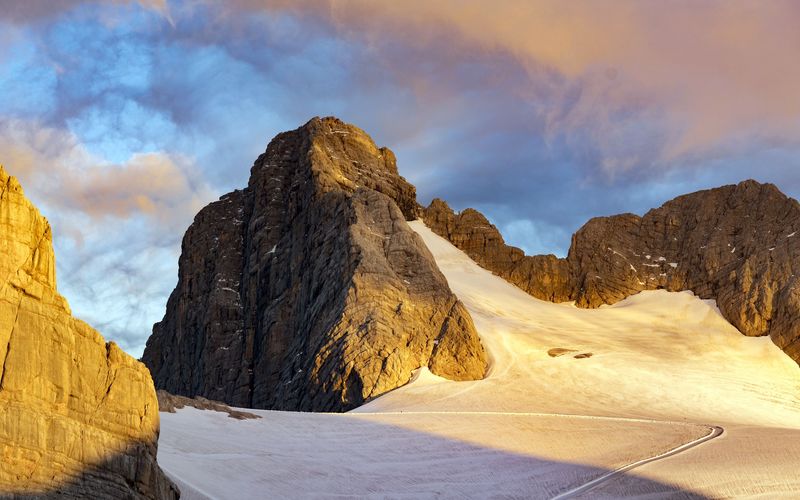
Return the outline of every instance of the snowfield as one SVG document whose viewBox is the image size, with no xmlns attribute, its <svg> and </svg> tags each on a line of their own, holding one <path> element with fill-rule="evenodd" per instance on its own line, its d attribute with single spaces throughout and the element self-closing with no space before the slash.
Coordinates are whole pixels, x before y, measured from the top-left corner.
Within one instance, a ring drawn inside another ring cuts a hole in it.
<svg viewBox="0 0 800 500">
<path fill-rule="evenodd" d="M 159 463 L 181 487 L 183 498 L 247 499 L 262 498 L 657 498 L 800 497 L 800 368 L 766 338 L 745 338 L 720 315 L 713 301 L 702 301 L 690 293 L 645 292 L 612 306 L 591 310 L 539 301 L 482 268 L 418 221 L 410 225 L 422 236 L 453 289 L 468 308 L 493 362 L 486 380 L 452 383 L 421 368 L 410 383 L 345 415 L 257 411 L 262 419 L 237 421 L 224 414 L 190 408 L 162 415 Z"/>
</svg>

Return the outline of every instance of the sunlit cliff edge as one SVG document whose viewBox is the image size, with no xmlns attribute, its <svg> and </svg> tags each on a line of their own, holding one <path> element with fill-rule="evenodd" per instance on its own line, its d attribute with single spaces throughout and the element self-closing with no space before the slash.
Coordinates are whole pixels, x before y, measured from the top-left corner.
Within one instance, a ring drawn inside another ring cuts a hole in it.
<svg viewBox="0 0 800 500">
<path fill-rule="evenodd" d="M 25 196 L 19 182 L 0 166 L 0 363 L 0 452 L 3 456 L 0 471 L 0 497 L 20 498 L 59 496 L 63 498 L 177 498 L 178 492 L 156 464 L 159 417 L 155 392 L 148 369 L 111 342 L 106 343 L 101 335 L 84 322 L 72 317 L 66 300 L 57 292 L 51 227 L 48 222 Z"/>
</svg>

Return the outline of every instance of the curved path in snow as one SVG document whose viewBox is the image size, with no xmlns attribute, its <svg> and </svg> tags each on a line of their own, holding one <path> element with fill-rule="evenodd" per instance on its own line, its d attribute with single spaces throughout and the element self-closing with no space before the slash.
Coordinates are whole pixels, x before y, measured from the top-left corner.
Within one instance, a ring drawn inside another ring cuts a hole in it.
<svg viewBox="0 0 800 500">
<path fill-rule="evenodd" d="M 684 444 L 661 454 L 634 462 L 603 475 L 582 485 L 569 490 L 554 497 L 552 500 L 561 500 L 575 497 L 576 496 L 588 492 L 599 485 L 606 482 L 623 473 L 640 466 L 670 457 L 683 452 L 720 436 L 724 433 L 724 429 L 719 426 L 712 426 L 708 435 L 702 437 Z"/>
<path fill-rule="evenodd" d="M 649 463 L 665 459 L 686 451 L 718 437 L 724 433 L 724 428 L 720 426 L 665 420 L 621 417 L 586 415 L 561 413 L 527 412 L 458 411 L 404 411 L 400 412 L 370 412 L 356 413 L 356 415 L 429 415 L 451 414 L 462 415 L 493 415 L 526 416 L 560 417 L 633 422 L 641 422 L 691 426 L 706 426 L 710 432 L 706 435 L 683 444 L 662 453 L 630 463 L 600 476 L 579 486 L 575 487 L 552 498 L 552 500 L 564 500 L 585 493 L 625 472 Z"/>
</svg>

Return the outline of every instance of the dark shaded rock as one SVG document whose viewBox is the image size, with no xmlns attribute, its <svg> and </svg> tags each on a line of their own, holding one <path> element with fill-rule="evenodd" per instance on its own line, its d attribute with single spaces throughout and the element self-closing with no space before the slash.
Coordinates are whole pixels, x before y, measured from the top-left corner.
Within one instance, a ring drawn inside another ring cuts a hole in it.
<svg viewBox="0 0 800 500">
<path fill-rule="evenodd" d="M 174 395 L 162 390 L 158 390 L 157 395 L 159 408 L 159 412 L 174 413 L 179 409 L 187 407 L 191 407 L 202 410 L 206 410 L 227 413 L 229 417 L 239 420 L 252 419 L 258 419 L 262 417 L 252 413 L 235 410 L 222 403 L 201 397 L 189 398 L 184 396 Z"/>
<path fill-rule="evenodd" d="M 467 311 L 450 290 L 427 248 L 405 221 L 418 215 L 414 187 L 398 175 L 394 155 L 387 148 L 378 148 L 362 130 L 333 118 L 313 119 L 298 130 L 279 134 L 254 164 L 247 189 L 230 193 L 201 211 L 185 235 L 179 265 L 179 283 L 169 300 L 165 318 L 155 326 L 142 359 L 152 371 L 156 386 L 176 394 L 205 397 L 241 407 L 322 411 L 344 411 L 408 382 L 414 369 L 425 365 L 439 375 L 459 380 L 482 378 L 486 369 L 486 356 Z"/>
<path fill-rule="evenodd" d="M 562 355 L 573 353 L 578 351 L 574 349 L 564 348 L 552 348 L 548 350 L 548 355 L 551 357 L 557 357 L 564 356 Z"/>
<path fill-rule="evenodd" d="M 434 232 L 446 238 L 481 265 L 538 298 L 559 302 L 574 300 L 579 307 L 595 307 L 616 302 L 644 290 L 664 289 L 672 291 L 690 290 L 702 298 L 716 299 L 723 316 L 747 336 L 767 335 L 794 360 L 800 362 L 800 291 L 796 286 L 800 263 L 800 203 L 782 194 L 774 185 L 749 181 L 681 196 L 647 213 L 644 217 L 628 214 L 592 219 L 575 234 L 566 260 L 551 256 L 526 256 L 518 249 L 505 245 L 498 231 L 478 212 L 469 209 L 457 215 L 443 202 L 436 200 L 424 211 L 424 219 Z"/>
<path fill-rule="evenodd" d="M 140 444 L 131 446 L 106 455 L 100 462 L 87 464 L 70 474 L 60 473 L 49 478 L 49 485 L 45 488 L 28 488 L 22 481 L 0 490 L 0 500 L 114 500 L 155 500 L 179 498 L 179 493 L 176 487 L 163 473 L 160 469 L 154 468 L 154 462 L 149 460 L 147 450 Z"/>
</svg>

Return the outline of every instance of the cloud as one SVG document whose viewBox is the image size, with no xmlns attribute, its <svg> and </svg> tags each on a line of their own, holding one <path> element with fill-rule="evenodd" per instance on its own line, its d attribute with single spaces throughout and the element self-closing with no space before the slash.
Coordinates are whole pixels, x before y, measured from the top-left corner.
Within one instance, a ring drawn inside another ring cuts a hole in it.
<svg viewBox="0 0 800 500">
<path fill-rule="evenodd" d="M 165 300 L 176 281 L 176 265 L 181 237 L 198 210 L 216 197 L 190 159 L 162 152 L 134 154 L 124 163 L 110 163 L 91 154 L 71 132 L 32 121 L 0 119 L 0 161 L 9 173 L 19 178 L 27 195 L 50 221 L 53 228 L 57 259 L 59 288 L 71 303 L 74 313 L 117 341 L 132 354 L 139 355 L 152 325 L 163 313 Z"/>
<path fill-rule="evenodd" d="M 387 36 L 459 58 L 473 58 L 488 54 L 510 54 L 529 72 L 528 91 L 548 93 L 547 127 L 553 134 L 568 134 L 588 127 L 594 129 L 592 138 L 608 160 L 600 166 L 607 172 L 627 171 L 648 166 L 642 155 L 645 150 L 666 162 L 705 153 L 716 147 L 734 147 L 747 139 L 800 144 L 800 59 L 796 55 L 800 49 L 800 7 L 796 2 L 779 0 L 763 2 L 652 2 L 618 1 L 579 2 L 510 0 L 491 3 L 461 0 L 386 2 L 363 0 L 309 0 L 305 1 L 231 0 L 227 8 L 285 11 L 325 20 L 336 26 L 342 35 L 380 46 Z M 654 144 L 649 135 L 630 134 L 643 120 L 651 121 L 657 115 L 666 123 L 658 129 L 660 144 Z M 547 84 L 547 71 L 555 71 L 565 79 L 556 88 Z M 407 61 L 393 60 L 385 64 L 399 66 L 398 71 L 408 70 Z"/>
<path fill-rule="evenodd" d="M 37 123 L 18 120 L 0 121 L 0 161 L 26 185 L 31 186 L 30 190 L 48 206 L 57 211 L 76 211 L 92 219 L 118 218 L 123 219 L 138 216 L 154 219 L 159 225 L 171 229 L 181 225 L 211 198 L 211 191 L 187 158 L 161 153 L 145 153 L 133 155 L 123 164 L 111 164 L 88 153 L 73 134 Z"/>
<path fill-rule="evenodd" d="M 55 17 L 76 7 L 83 5 L 100 5 L 104 4 L 121 5 L 128 5 L 137 4 L 144 8 L 151 9 L 164 15 L 168 15 L 167 0 L 101 0 L 97 1 L 77 0 L 27 0 L 23 1 L 4 1 L 0 13 L 0 20 L 5 20 L 15 23 L 28 23 Z"/>
<path fill-rule="evenodd" d="M 168 10 L 168 18 L 135 2 L 26 3 L 16 22 L 0 13 L 0 79 L 0 161 L 22 179 L 27 192 L 54 222 L 60 282 L 75 311 L 135 354 L 140 351 L 154 321 L 159 320 L 175 279 L 180 240 L 195 212 L 218 194 L 246 185 L 251 164 L 274 134 L 299 126 L 314 115 L 336 115 L 367 130 L 377 142 L 396 151 L 400 172 L 417 186 L 421 203 L 442 196 L 459 210 L 471 206 L 484 211 L 512 243 L 532 253 L 566 251 L 571 233 L 590 217 L 630 211 L 640 213 L 676 195 L 752 177 L 776 183 L 792 196 L 800 194 L 800 150 L 793 90 L 797 86 L 792 4 L 774 2 L 748 14 L 740 4 L 586 2 L 582 3 L 442 1 L 370 2 L 356 0 L 277 2 L 237 0 L 222 2 L 173 0 L 150 5 Z"/>
</svg>

